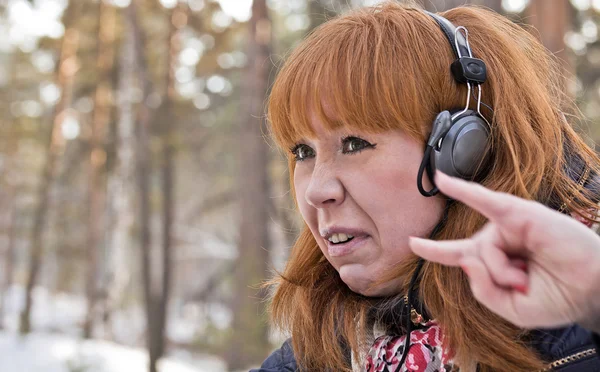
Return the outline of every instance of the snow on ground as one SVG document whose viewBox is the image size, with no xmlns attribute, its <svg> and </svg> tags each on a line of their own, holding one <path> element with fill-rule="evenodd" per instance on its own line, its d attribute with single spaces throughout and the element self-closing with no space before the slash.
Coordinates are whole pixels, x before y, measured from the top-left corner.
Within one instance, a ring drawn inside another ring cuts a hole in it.
<svg viewBox="0 0 600 372">
<path fill-rule="evenodd" d="M 2 322 L 5 328 L 0 334 L 0 372 L 148 372 L 148 358 L 144 347 L 143 336 L 145 325 L 143 309 L 139 307 L 133 307 L 113 313 L 112 335 L 118 343 L 101 340 L 89 340 L 83 341 L 79 338 L 86 311 L 85 300 L 82 296 L 65 293 L 52 294 L 45 287 L 36 287 L 33 292 L 32 328 L 34 332 L 25 338 L 18 336 L 19 313 L 23 310 L 25 293 L 22 286 L 14 285 L 4 293 L 4 312 Z M 206 356 L 179 350 L 171 350 L 171 354 L 159 364 L 159 372 L 221 372 L 226 370 L 224 362 L 213 356 Z M 194 340 L 201 325 L 198 315 L 189 316 L 173 311 L 168 323 L 168 334 L 171 339 L 184 343 Z"/>
<path fill-rule="evenodd" d="M 40 333 L 33 333 L 25 337 L 21 337 L 14 333 L 0 332 L 0 371 L 5 372 L 148 372 L 148 359 L 146 351 L 142 349 L 122 346 L 114 343 L 97 340 L 79 340 L 72 336 Z M 171 358 L 163 358 L 159 364 L 159 372 L 218 372 L 225 371 L 225 365 L 221 360 L 209 356 L 201 358 L 196 356 L 185 362 Z"/>
<path fill-rule="evenodd" d="M 87 310 L 86 305 L 86 300 L 83 296 L 67 293 L 52 293 L 44 287 L 38 286 L 33 289 L 32 330 L 66 334 L 76 336 L 80 335 Z M 202 333 L 209 324 L 222 330 L 228 328 L 231 322 L 231 311 L 221 303 L 188 303 L 182 306 L 174 302 L 170 306 L 166 332 L 169 339 L 180 344 L 189 344 L 194 342 L 198 337 L 202 337 Z M 143 306 L 140 304 L 113 311 L 109 328 L 112 340 L 120 344 L 131 346 L 140 346 L 144 344 L 145 322 L 145 315 Z M 19 326 L 19 316 L 25 306 L 25 289 L 21 286 L 13 285 L 4 294 L 4 312 L 3 317 L 0 321 L 6 329 L 16 333 Z M 101 326 L 97 331 L 105 332 Z"/>
</svg>

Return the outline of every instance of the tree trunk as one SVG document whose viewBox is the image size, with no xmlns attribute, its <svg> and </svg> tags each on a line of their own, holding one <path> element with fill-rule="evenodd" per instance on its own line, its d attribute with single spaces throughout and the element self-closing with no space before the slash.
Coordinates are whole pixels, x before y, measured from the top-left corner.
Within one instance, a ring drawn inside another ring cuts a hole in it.
<svg viewBox="0 0 600 372">
<path fill-rule="evenodd" d="M 479 4 L 487 7 L 499 13 L 503 13 L 502 4 L 502 0 L 479 0 Z"/>
<path fill-rule="evenodd" d="M 162 243 L 161 254 L 162 258 L 160 275 L 153 275 L 149 272 L 144 276 L 148 282 L 155 276 L 161 277 L 161 285 L 154 286 L 149 282 L 148 298 L 147 331 L 150 364 L 149 368 L 150 372 L 155 372 L 158 360 L 164 355 L 166 347 L 166 332 L 168 309 L 172 277 L 172 269 L 173 229 L 175 212 L 175 187 L 174 183 L 175 163 L 176 120 L 173 110 L 176 96 L 175 85 L 175 75 L 180 47 L 180 31 L 187 23 L 187 5 L 180 1 L 170 14 L 170 30 L 168 38 L 165 89 L 162 110 L 163 123 L 161 128 L 162 156 L 161 163 L 162 185 L 162 210 L 163 214 Z M 147 251 L 145 260 L 151 262 Z M 150 264 L 147 268 L 157 267 Z"/>
<path fill-rule="evenodd" d="M 149 142 L 149 133 L 150 113 L 146 104 L 142 104 L 139 112 L 137 125 L 135 126 L 136 134 L 136 152 L 137 178 L 139 209 L 139 233 L 142 269 L 142 278 L 146 318 L 146 338 L 149 355 L 149 372 L 156 372 L 156 362 L 158 358 L 159 345 L 156 341 L 153 328 L 157 326 L 156 309 L 158 304 L 156 300 L 156 287 L 152 281 L 151 238 L 150 172 L 151 168 Z M 142 96 L 145 102 L 150 93 L 151 87 L 144 55 L 144 49 L 146 45 L 145 38 L 138 19 L 137 10 L 138 0 L 133 0 L 128 8 L 127 17 L 128 30 L 133 38 L 133 48 L 138 69 L 137 78 L 142 87 Z"/>
<path fill-rule="evenodd" d="M 247 47 L 248 65 L 243 77 L 241 120 L 239 135 L 239 188 L 240 214 L 239 257 L 234 276 L 235 295 L 232 306 L 234 314 L 232 336 L 226 357 L 230 369 L 241 369 L 260 361 L 269 347 L 266 320 L 261 317 L 264 313 L 264 305 L 265 293 L 261 289 L 257 295 L 255 288 L 268 276 L 269 251 L 268 226 L 269 187 L 267 170 L 268 160 L 268 148 L 262 136 L 267 132 L 265 127 L 264 102 L 267 95 L 270 66 L 268 62 L 271 44 L 271 25 L 265 0 L 254 0 L 252 8 L 252 16 L 249 22 L 249 38 Z"/>
<path fill-rule="evenodd" d="M 574 68 L 571 59 L 572 57 L 566 47 L 564 39 L 565 35 L 570 28 L 571 10 L 571 6 L 569 0 L 530 0 L 526 19 L 539 31 L 536 35 L 548 50 L 558 58 L 568 75 L 573 76 L 574 72 Z M 564 81 L 565 87 L 568 82 Z"/>
<path fill-rule="evenodd" d="M 135 173 L 136 134 L 135 129 L 134 98 L 136 88 L 139 84 L 136 77 L 138 65 L 134 31 L 134 24 L 131 18 L 131 9 L 125 13 L 124 22 L 123 41 L 120 50 L 118 81 L 118 118 L 115 137 L 116 141 L 116 162 L 113 171 L 108 180 L 108 191 L 110 203 L 107 219 L 111 221 L 111 228 L 110 243 L 108 247 L 108 261 L 106 265 L 104 284 L 106 293 L 103 318 L 105 325 L 105 334 L 110 334 L 110 314 L 116 307 L 122 296 L 129 280 L 129 258 L 133 248 L 132 234 L 135 220 L 134 197 L 136 192 Z"/>
<path fill-rule="evenodd" d="M 84 338 L 90 338 L 92 335 L 98 297 L 98 284 L 99 248 L 100 238 L 105 225 L 103 219 L 105 198 L 104 191 L 104 174 L 103 169 L 105 164 L 106 156 L 103 144 L 105 135 L 105 129 L 109 124 L 111 113 L 111 74 L 114 56 L 113 47 L 115 31 L 115 11 L 114 7 L 101 0 L 99 5 L 97 61 L 98 79 L 95 95 L 94 113 L 92 120 L 89 161 L 89 206 L 87 226 L 87 280 L 86 287 L 88 306 L 86 319 L 84 325 Z"/>
<path fill-rule="evenodd" d="M 466 0 L 421 0 L 422 3 L 425 9 L 432 12 L 440 12 L 448 10 L 465 4 L 472 3 L 472 1 Z"/>
<path fill-rule="evenodd" d="M 323 5 L 322 1 L 317 0 L 309 1 L 309 16 L 310 21 L 309 30 L 312 30 L 328 20 L 328 19 L 332 18 L 337 15 L 334 10 Z"/>
<path fill-rule="evenodd" d="M 484 6 L 493 10 L 499 13 L 502 13 L 502 0 L 419 0 L 426 10 L 433 12 L 440 12 L 448 10 L 457 7 L 469 4 L 478 5 Z"/>
<path fill-rule="evenodd" d="M 2 284 L 0 291 L 0 329 L 4 328 L 5 302 L 7 291 L 12 286 L 14 268 L 15 254 L 16 225 L 17 215 L 16 209 L 17 205 L 16 201 L 17 197 L 16 186 L 10 183 L 7 187 L 8 214 L 7 218 L 8 226 L 7 225 L 8 240 L 6 248 L 4 252 L 4 272 Z"/>
<path fill-rule="evenodd" d="M 25 335 L 31 331 L 32 291 L 39 273 L 43 251 L 42 237 L 48 210 L 50 206 L 50 198 L 51 188 L 56 175 L 58 159 L 64 147 L 64 142 L 61 131 L 61 125 L 67 114 L 71 103 L 74 78 L 78 69 L 77 52 L 79 44 L 79 31 L 72 26 L 72 21 L 75 17 L 76 5 L 80 3 L 72 0 L 67 9 L 64 21 L 66 29 L 62 42 L 57 74 L 57 81 L 61 91 L 61 96 L 55 108 L 50 131 L 44 165 L 42 171 L 38 194 L 38 203 L 31 232 L 31 245 L 28 277 L 26 283 L 26 291 L 25 306 L 20 318 L 20 332 Z"/>
</svg>

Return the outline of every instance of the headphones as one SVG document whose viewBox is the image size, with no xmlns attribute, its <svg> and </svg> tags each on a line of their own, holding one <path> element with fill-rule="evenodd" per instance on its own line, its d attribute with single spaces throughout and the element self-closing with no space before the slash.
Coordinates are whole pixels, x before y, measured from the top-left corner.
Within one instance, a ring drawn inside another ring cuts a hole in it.
<svg viewBox="0 0 600 372">
<path fill-rule="evenodd" d="M 450 69 L 455 80 L 461 84 L 466 84 L 468 89 L 465 108 L 456 110 L 447 110 L 439 113 L 434 121 L 417 177 L 417 185 L 421 194 L 427 197 L 435 196 L 439 191 L 434 182 L 434 174 L 437 169 L 451 176 L 470 180 L 474 180 L 483 175 L 482 171 L 487 168 L 488 141 L 490 134 L 490 124 L 480 112 L 482 90 L 481 85 L 486 81 L 487 71 L 485 63 L 481 60 L 473 57 L 468 41 L 468 31 L 464 26 L 456 27 L 448 20 L 436 14 L 424 11 L 436 21 L 448 40 L 457 59 L 451 64 Z M 412 316 L 414 299 L 416 290 L 415 285 L 425 261 L 420 259 L 411 277 L 408 293 L 404 298 L 406 336 L 404 347 L 405 351 L 409 350 L 411 334 L 413 323 Z M 445 224 L 451 199 L 448 199 L 442 218 L 434 228 L 429 237 L 431 240 Z M 472 86 L 478 88 L 477 111 L 469 109 Z M 423 188 L 422 180 L 425 170 L 434 188 L 428 191 Z M 406 360 L 408 353 L 404 351 L 395 372 L 399 372 Z"/>
<path fill-rule="evenodd" d="M 489 167 L 488 149 L 491 125 L 479 110 L 482 104 L 493 113 L 492 108 L 481 102 L 482 86 L 488 76 L 485 63 L 481 60 L 473 57 L 468 41 L 468 31 L 464 26 L 456 27 L 447 19 L 431 12 L 424 11 L 436 21 L 448 40 L 457 59 L 449 66 L 456 83 L 466 84 L 468 88 L 465 107 L 461 109 L 447 110 L 438 114 L 434 121 L 417 177 L 417 185 L 421 194 L 427 197 L 435 196 L 439 191 L 434 182 L 435 171 L 439 170 L 448 175 L 464 179 L 478 181 L 485 174 Z M 580 156 L 571 153 L 566 142 L 567 166 L 566 171 L 570 178 L 578 181 L 579 186 L 596 195 L 595 200 L 600 203 L 600 177 L 594 173 Z M 410 280 L 408 294 L 402 298 L 406 332 L 404 350 L 409 350 L 413 325 L 418 326 L 418 317 L 413 320 L 412 316 L 417 307 L 423 312 L 422 306 L 413 306 L 417 295 L 416 284 L 425 261 L 420 258 Z M 448 199 L 442 218 L 430 234 L 429 239 L 433 239 L 445 224 L 448 216 L 448 207 L 453 199 Z M 562 202 L 553 195 L 545 204 L 563 213 L 568 213 L 566 203 Z M 468 109 L 473 86 L 478 88 L 477 111 Z M 423 188 L 422 178 L 425 171 L 434 187 L 428 191 Z M 408 353 L 403 352 L 396 371 L 400 371 L 406 360 Z"/>
<path fill-rule="evenodd" d="M 427 143 L 424 156 L 420 166 L 417 178 L 417 185 L 421 194 L 427 197 L 435 196 L 439 191 L 434 182 L 434 176 L 436 169 L 451 176 L 469 180 L 473 180 L 481 176 L 486 167 L 487 159 L 488 139 L 490 135 L 490 124 L 480 112 L 482 90 L 481 85 L 486 81 L 487 71 L 485 63 L 481 60 L 473 57 L 468 41 L 468 30 L 462 26 L 456 27 L 448 20 L 436 14 L 424 11 L 436 21 L 448 40 L 451 47 L 457 59 L 451 64 L 450 69 L 453 76 L 457 83 L 466 84 L 468 88 L 465 107 L 463 109 L 447 110 L 439 113 L 433 123 L 432 130 Z M 469 109 L 471 93 L 474 87 L 478 87 L 477 111 Z M 422 180 L 425 170 L 434 188 L 428 191 L 423 188 Z"/>
</svg>

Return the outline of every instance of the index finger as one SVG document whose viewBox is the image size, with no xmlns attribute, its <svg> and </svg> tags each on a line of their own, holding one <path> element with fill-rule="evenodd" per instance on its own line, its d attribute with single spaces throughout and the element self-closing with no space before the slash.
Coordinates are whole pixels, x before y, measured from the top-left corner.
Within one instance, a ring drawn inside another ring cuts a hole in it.
<svg viewBox="0 0 600 372">
<path fill-rule="evenodd" d="M 419 256 L 429 261 L 437 262 L 449 266 L 458 266 L 462 258 L 470 253 L 473 254 L 476 250 L 475 242 L 471 239 L 452 240 L 440 241 L 431 240 L 414 237 L 409 237 L 409 245 L 412 251 Z"/>
<path fill-rule="evenodd" d="M 435 181 L 436 185 L 442 193 L 471 207 L 492 221 L 499 222 L 511 209 L 514 210 L 518 207 L 526 206 L 527 201 L 512 195 L 490 190 L 479 184 L 462 180 L 457 178 L 451 177 L 437 170 L 435 177 Z"/>
</svg>

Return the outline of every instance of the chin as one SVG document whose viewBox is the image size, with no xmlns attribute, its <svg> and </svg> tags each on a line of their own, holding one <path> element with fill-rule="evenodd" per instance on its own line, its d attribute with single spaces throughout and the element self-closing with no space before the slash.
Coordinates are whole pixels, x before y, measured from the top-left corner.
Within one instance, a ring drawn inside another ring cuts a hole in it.
<svg viewBox="0 0 600 372">
<path fill-rule="evenodd" d="M 354 292 L 358 294 L 362 295 L 366 297 L 379 297 L 384 296 L 384 294 L 376 288 L 356 288 L 349 285 L 348 284 L 349 289 Z"/>
<path fill-rule="evenodd" d="M 358 288 L 356 289 L 349 285 L 348 286 L 352 291 L 361 295 L 368 297 L 385 297 L 394 295 L 398 293 L 394 288 L 387 285 L 388 284 L 384 284 L 377 287 L 372 287 Z"/>
<path fill-rule="evenodd" d="M 383 297 L 392 295 L 396 293 L 394 289 L 399 287 L 395 281 L 381 284 L 376 286 L 374 285 L 375 281 L 371 279 L 358 277 L 350 275 L 342 269 L 339 273 L 342 280 L 349 288 L 351 291 L 367 297 Z"/>
</svg>

